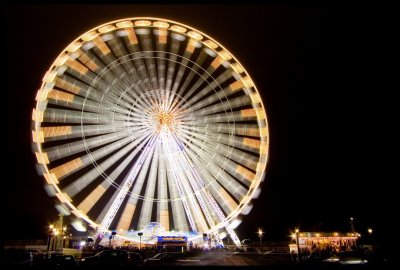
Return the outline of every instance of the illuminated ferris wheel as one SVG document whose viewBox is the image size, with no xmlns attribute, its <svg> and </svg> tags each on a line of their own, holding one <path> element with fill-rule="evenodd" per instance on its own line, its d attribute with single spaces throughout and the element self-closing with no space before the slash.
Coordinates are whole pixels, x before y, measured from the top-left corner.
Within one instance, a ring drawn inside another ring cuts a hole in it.
<svg viewBox="0 0 400 270">
<path fill-rule="evenodd" d="M 239 246 L 240 244 L 233 229 L 240 221 L 239 215 L 246 215 L 251 209 L 250 200 L 258 196 L 266 168 L 269 140 L 266 113 L 260 96 L 250 76 L 236 58 L 224 47 L 205 33 L 177 22 L 155 18 L 130 18 L 107 23 L 86 32 L 66 47 L 51 65 L 36 96 L 37 103 L 32 116 L 34 125 L 32 133 L 39 171 L 46 179 L 46 189 L 58 198 L 57 210 L 66 215 L 73 214 L 101 231 L 118 230 L 123 237 L 129 238 L 128 230 L 138 231 L 151 222 L 157 222 L 167 231 L 192 231 L 202 233 L 214 233 L 224 229 Z"/>
</svg>

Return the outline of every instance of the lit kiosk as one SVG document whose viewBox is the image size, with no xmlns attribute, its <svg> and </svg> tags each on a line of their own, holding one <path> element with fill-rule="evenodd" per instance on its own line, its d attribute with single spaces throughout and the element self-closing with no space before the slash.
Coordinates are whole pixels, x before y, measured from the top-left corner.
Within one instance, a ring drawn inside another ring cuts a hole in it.
<svg viewBox="0 0 400 270">
<path fill-rule="evenodd" d="M 292 242 L 293 243 L 289 244 L 290 252 L 297 254 L 299 249 L 301 253 L 305 253 L 312 252 L 315 250 L 331 249 L 337 251 L 343 251 L 350 250 L 356 246 L 357 239 L 361 236 L 357 233 L 347 233 L 327 232 L 323 233 L 317 232 L 299 232 L 297 229 L 296 232 L 292 234 Z"/>
<path fill-rule="evenodd" d="M 187 246 L 187 236 L 158 236 L 157 241 L 157 250 L 160 251 L 164 250 L 165 251 L 169 251 L 182 252 L 186 250 Z"/>
</svg>

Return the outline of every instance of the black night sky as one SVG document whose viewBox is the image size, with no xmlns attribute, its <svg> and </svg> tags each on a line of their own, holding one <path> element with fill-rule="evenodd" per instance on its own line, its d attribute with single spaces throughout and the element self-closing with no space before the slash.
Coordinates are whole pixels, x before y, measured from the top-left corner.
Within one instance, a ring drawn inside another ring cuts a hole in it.
<svg viewBox="0 0 400 270">
<path fill-rule="evenodd" d="M 297 226 L 302 230 L 350 231 L 349 218 L 354 217 L 356 230 L 365 235 L 368 227 L 372 227 L 378 238 L 384 241 L 388 236 L 385 221 L 389 212 L 389 188 L 385 184 L 392 179 L 388 172 L 388 139 L 386 133 L 387 97 L 379 63 L 384 50 L 380 47 L 383 35 L 376 25 L 374 17 L 362 7 L 320 6 L 312 4 L 294 5 L 190 5 L 68 5 L 2 6 L 2 15 L 3 75 L 1 91 L 2 122 L 2 212 L 3 238 L 7 240 L 45 238 L 47 224 L 56 217 L 53 198 L 48 197 L 43 188 L 44 179 L 36 174 L 34 156 L 31 151 L 31 111 L 35 104 L 35 95 L 41 84 L 41 79 L 55 58 L 67 44 L 89 29 L 112 20 L 128 17 L 151 16 L 174 20 L 187 24 L 207 33 L 229 49 L 248 70 L 262 95 L 267 111 L 270 133 L 270 153 L 266 176 L 260 197 L 254 201 L 254 208 L 237 229 L 239 237 L 257 239 L 256 230 L 262 226 L 267 240 L 287 240 L 291 229 Z"/>
</svg>

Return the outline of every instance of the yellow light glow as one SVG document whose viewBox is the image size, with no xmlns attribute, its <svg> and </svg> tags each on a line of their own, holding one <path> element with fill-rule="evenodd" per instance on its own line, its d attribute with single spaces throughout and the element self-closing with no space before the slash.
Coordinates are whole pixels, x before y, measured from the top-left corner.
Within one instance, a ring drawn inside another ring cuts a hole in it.
<svg viewBox="0 0 400 270">
<path fill-rule="evenodd" d="M 255 174 L 253 173 L 249 170 L 242 166 L 238 164 L 236 168 L 236 172 L 243 176 L 245 178 L 249 180 L 250 181 L 254 180 Z"/>
<path fill-rule="evenodd" d="M 250 147 L 255 148 L 257 149 L 260 148 L 260 141 L 258 140 L 244 137 L 242 141 L 244 143 L 242 144 Z"/>
<path fill-rule="evenodd" d="M 244 85 L 242 81 L 243 80 L 239 80 L 237 81 L 236 81 L 231 84 L 230 85 L 229 87 L 233 92 L 238 90 L 242 88 Z"/>
<path fill-rule="evenodd" d="M 84 75 L 89 71 L 89 69 L 79 62 L 70 58 L 70 59 L 67 60 L 66 63 L 68 66 L 77 72 Z"/>
<path fill-rule="evenodd" d="M 164 228 L 168 231 L 169 229 L 169 215 L 168 210 L 161 210 L 160 213 L 160 219 L 159 217 L 160 222 L 159 222 L 162 226 Z"/>
<path fill-rule="evenodd" d="M 55 90 L 51 90 L 48 94 L 48 98 L 56 100 L 68 102 L 72 102 L 74 100 L 74 96 L 75 95 L 71 94 L 61 91 Z"/>
<path fill-rule="evenodd" d="M 226 51 L 221 51 L 217 53 L 225 60 L 228 61 L 232 59 L 231 55 Z"/>
<path fill-rule="evenodd" d="M 73 84 L 67 82 L 67 81 L 60 78 L 56 78 L 55 83 L 56 86 L 63 89 L 75 94 L 79 94 L 80 90 L 81 90 L 80 87 L 77 86 Z"/>
<path fill-rule="evenodd" d="M 111 52 L 110 50 L 104 41 L 99 37 L 97 38 L 92 42 L 100 49 L 100 51 L 105 55 L 106 55 L 110 53 Z"/>
<path fill-rule="evenodd" d="M 251 94 L 250 97 L 252 101 L 254 104 L 261 103 L 261 98 L 258 93 L 254 93 L 256 94 Z"/>
<path fill-rule="evenodd" d="M 46 180 L 48 184 L 58 184 L 59 182 L 56 176 L 52 173 L 48 174 L 49 173 L 44 173 L 45 180 Z"/>
<path fill-rule="evenodd" d="M 133 23 L 130 21 L 121 21 L 123 22 L 119 22 L 116 24 L 117 28 L 126 28 L 133 27 Z"/>
<path fill-rule="evenodd" d="M 71 172 L 75 171 L 80 168 L 83 164 L 82 160 L 79 157 L 75 159 L 58 166 L 50 170 L 51 173 L 56 174 L 54 175 L 58 178 L 64 177 L 63 176 L 68 174 Z"/>
<path fill-rule="evenodd" d="M 36 132 L 37 131 L 32 131 L 32 134 L 33 142 L 38 143 L 43 143 L 44 141 L 44 135 L 42 131 Z"/>
<path fill-rule="evenodd" d="M 139 20 L 134 22 L 135 26 L 150 26 L 152 24 L 151 21 L 145 20 Z"/>
<path fill-rule="evenodd" d="M 102 33 L 107 33 L 112 31 L 116 29 L 116 27 L 112 25 L 108 25 L 104 26 L 98 29 L 99 32 Z"/>
<path fill-rule="evenodd" d="M 47 71 L 43 79 L 43 82 L 47 83 L 51 83 L 53 81 L 57 74 L 57 72 L 53 70 L 54 71 Z"/>
<path fill-rule="evenodd" d="M 198 33 L 194 31 L 190 31 L 186 34 L 188 34 L 188 36 L 193 38 L 197 40 L 202 40 L 203 38 L 203 36 Z"/>
<path fill-rule="evenodd" d="M 207 40 L 203 42 L 206 46 L 212 49 L 214 49 L 218 48 L 218 45 L 212 41 L 211 40 Z"/>
<path fill-rule="evenodd" d="M 196 47 L 197 41 L 193 40 L 195 39 L 190 39 L 187 46 L 186 50 L 191 53 L 193 53 Z"/>
<path fill-rule="evenodd" d="M 86 54 L 82 54 L 79 58 L 79 60 L 93 71 L 96 71 L 98 68 L 97 64 L 89 58 Z"/>
<path fill-rule="evenodd" d="M 169 24 L 165 22 L 160 21 L 157 21 L 153 22 L 153 24 L 155 27 L 162 28 L 168 28 L 169 26 Z"/>
<path fill-rule="evenodd" d="M 176 32 L 183 33 L 184 33 L 188 30 L 186 28 L 176 25 L 172 25 L 170 29 Z"/>
<path fill-rule="evenodd" d="M 132 28 L 130 28 L 126 30 L 128 34 L 128 37 L 130 44 L 137 44 L 138 42 L 135 32 Z"/>
<path fill-rule="evenodd" d="M 36 152 L 35 154 L 39 164 L 49 164 L 49 160 L 47 155 L 46 153 Z"/>
<path fill-rule="evenodd" d="M 216 69 L 221 65 L 224 60 L 220 57 L 216 57 L 212 63 L 211 62 L 211 66 L 215 69 Z"/>
<path fill-rule="evenodd" d="M 62 54 L 64 55 L 59 56 L 54 63 L 55 66 L 60 66 L 64 65 L 64 64 L 67 60 L 70 57 L 66 54 Z"/>
<path fill-rule="evenodd" d="M 242 78 L 243 83 L 246 88 L 250 88 L 254 86 L 254 83 L 253 82 L 249 76 L 246 76 Z"/>
<path fill-rule="evenodd" d="M 93 206 L 105 192 L 106 190 L 103 186 L 99 185 L 79 204 L 78 209 L 82 211 L 86 215 Z"/>
<path fill-rule="evenodd" d="M 83 40 L 87 42 L 88 41 L 90 41 L 94 39 L 100 35 L 95 31 L 91 31 L 93 32 L 88 32 L 82 35 L 81 38 Z"/>
<path fill-rule="evenodd" d="M 121 218 L 118 223 L 117 228 L 119 230 L 129 230 L 129 227 L 133 217 L 136 207 L 136 206 L 128 202 L 124 209 Z"/>
<path fill-rule="evenodd" d="M 81 49 L 82 43 L 77 41 L 72 43 L 66 48 L 66 51 L 71 52 L 76 52 L 80 47 Z"/>
<path fill-rule="evenodd" d="M 237 63 L 233 63 L 235 64 L 231 64 L 231 67 L 234 71 L 235 72 L 239 74 L 243 72 L 245 70 Z"/>
</svg>

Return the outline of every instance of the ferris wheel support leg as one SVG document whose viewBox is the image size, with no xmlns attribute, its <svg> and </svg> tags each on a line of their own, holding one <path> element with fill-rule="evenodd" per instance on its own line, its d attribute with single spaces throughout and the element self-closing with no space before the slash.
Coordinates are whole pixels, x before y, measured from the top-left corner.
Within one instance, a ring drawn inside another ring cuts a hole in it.
<svg viewBox="0 0 400 270">
<path fill-rule="evenodd" d="M 101 234 L 101 232 L 97 231 L 93 234 L 92 238 L 94 239 L 93 249 L 94 248 L 96 248 L 100 243 L 102 239 Z"/>
<path fill-rule="evenodd" d="M 233 229 L 229 228 L 229 226 L 227 226 L 225 227 L 227 232 L 228 232 L 229 236 L 233 241 L 237 247 L 241 247 L 241 243 L 240 240 L 237 235 L 234 231 Z"/>
</svg>

